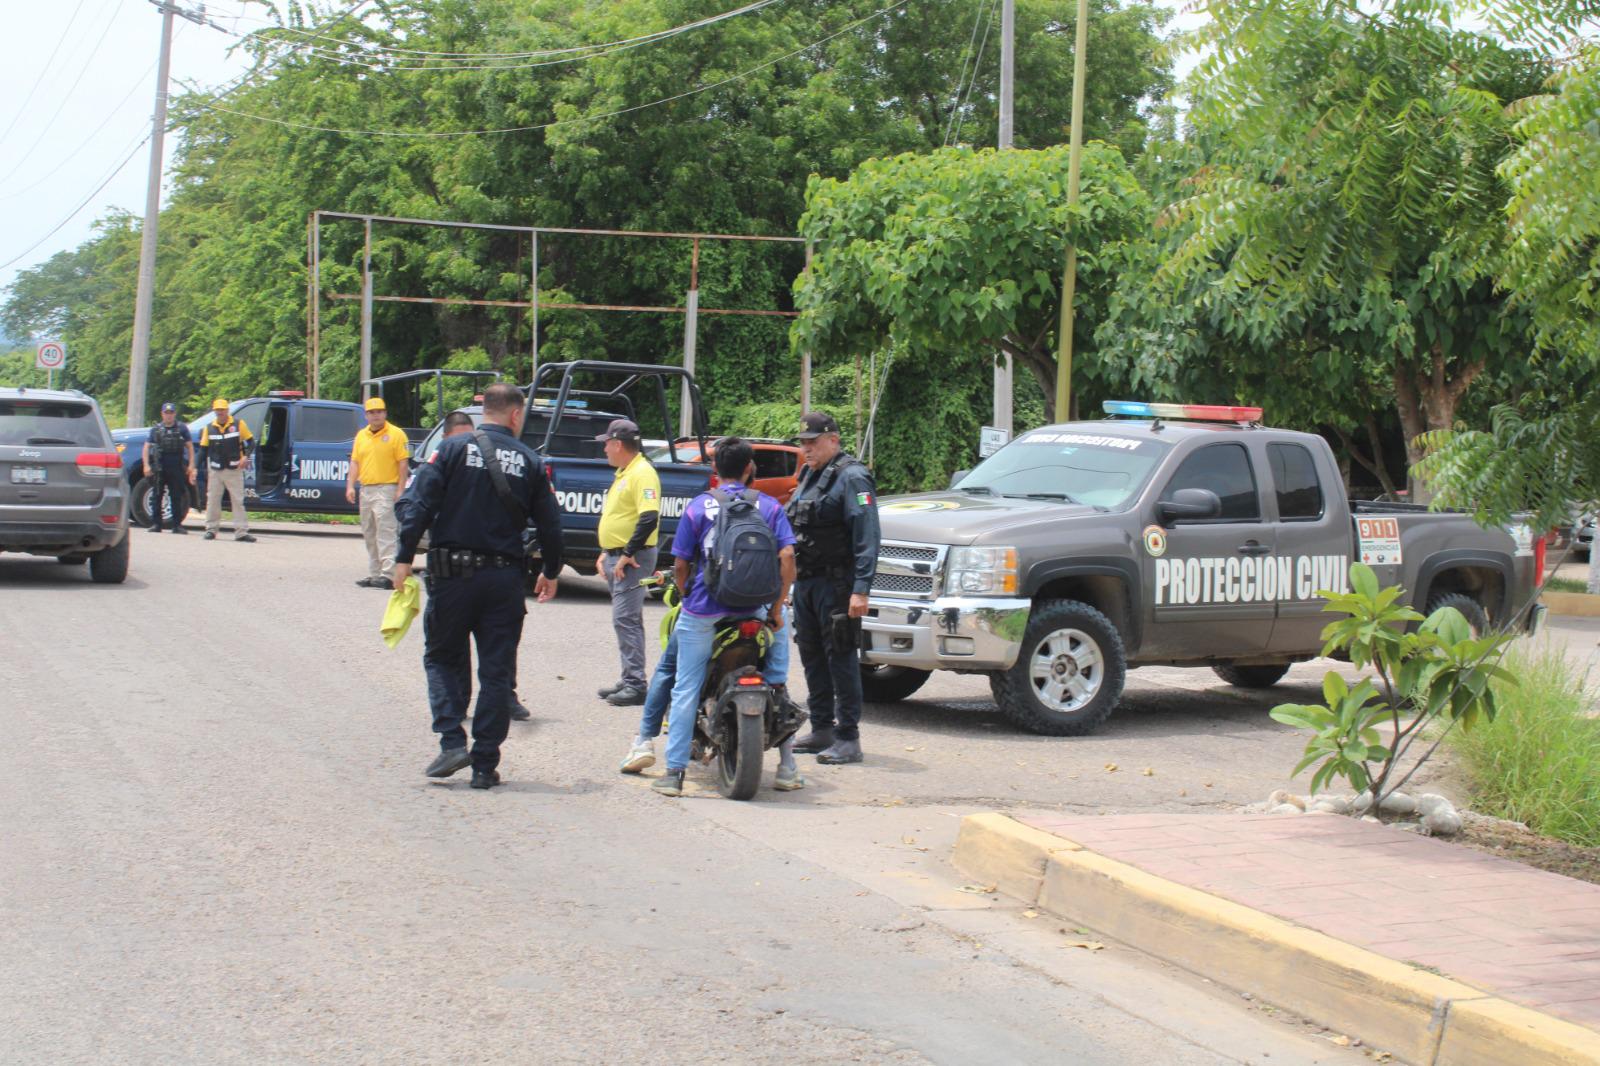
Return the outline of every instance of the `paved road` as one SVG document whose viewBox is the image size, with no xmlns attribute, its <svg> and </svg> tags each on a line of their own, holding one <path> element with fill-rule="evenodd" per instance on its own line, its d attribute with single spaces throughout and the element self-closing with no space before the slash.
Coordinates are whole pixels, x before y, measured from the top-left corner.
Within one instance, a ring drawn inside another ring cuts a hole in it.
<svg viewBox="0 0 1600 1066">
<path fill-rule="evenodd" d="M 124 587 L 92 586 L 82 568 L 0 556 L 0 857 L 0 1061 L 72 1063 L 774 1062 L 1351 1063 L 1361 1055 L 1116 945 L 1099 952 L 1068 946 L 1083 938 L 995 898 L 966 891 L 947 859 L 960 815 L 998 804 L 1081 811 L 1138 811 L 1245 803 L 1266 794 L 1299 749 L 1294 737 L 1207 673 L 1140 671 L 1123 712 L 1096 738 L 1057 741 L 1016 733 L 991 710 L 982 679 L 938 678 L 905 706 L 869 709 L 863 767 L 807 767 L 809 790 L 734 805 L 704 785 L 698 797 L 669 802 L 614 771 L 635 722 L 592 696 L 616 666 L 600 582 L 566 578 L 557 602 L 531 606 L 520 672 L 535 722 L 514 726 L 502 767 L 508 784 L 487 794 L 420 776 L 433 748 L 426 721 L 419 632 L 389 653 L 375 633 L 384 597 L 352 585 L 366 564 L 357 538 L 265 534 L 255 546 L 135 532 L 133 575 Z"/>
</svg>

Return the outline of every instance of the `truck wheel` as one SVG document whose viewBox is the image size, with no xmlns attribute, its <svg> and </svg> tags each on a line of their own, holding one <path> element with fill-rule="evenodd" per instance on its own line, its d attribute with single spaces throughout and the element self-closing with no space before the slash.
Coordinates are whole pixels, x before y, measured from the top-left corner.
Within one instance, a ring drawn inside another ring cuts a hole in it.
<svg viewBox="0 0 1600 1066">
<path fill-rule="evenodd" d="M 1289 668 L 1289 664 L 1237 665 L 1230 663 L 1212 665 L 1213 672 L 1227 684 L 1235 687 L 1251 689 L 1262 689 L 1271 687 L 1283 678 Z"/>
<path fill-rule="evenodd" d="M 895 703 L 910 697 L 924 685 L 931 675 L 931 671 L 899 666 L 862 664 L 860 669 L 864 699 L 869 703 Z"/>
<path fill-rule="evenodd" d="M 118 544 L 95 553 L 89 557 L 89 564 L 91 580 L 96 583 L 108 584 L 119 584 L 125 580 L 129 569 L 131 532 L 126 534 Z"/>
<path fill-rule="evenodd" d="M 1074 601 L 1047 601 L 1037 606 L 1029 621 L 1017 662 L 1009 670 L 990 673 L 991 689 L 1002 714 L 1013 723 L 1033 733 L 1055 736 L 1085 736 L 1099 727 L 1117 706 L 1126 676 L 1125 652 L 1119 632 L 1104 614 L 1085 603 Z"/>
<path fill-rule="evenodd" d="M 1490 628 L 1488 616 L 1483 606 L 1470 596 L 1464 593 L 1446 593 L 1436 595 L 1429 600 L 1424 614 L 1431 615 L 1442 607 L 1454 607 L 1462 614 L 1468 623 L 1474 638 L 1482 637 Z"/>
<path fill-rule="evenodd" d="M 153 504 L 155 499 L 157 483 L 154 475 L 141 478 L 135 485 L 130 503 L 130 518 L 133 524 L 145 529 L 151 525 Z M 174 525 L 182 523 L 190 508 L 189 491 L 185 491 L 183 500 L 175 504 L 170 494 L 164 503 L 163 522 L 165 526 L 172 507 L 176 505 L 179 509 Z"/>
</svg>

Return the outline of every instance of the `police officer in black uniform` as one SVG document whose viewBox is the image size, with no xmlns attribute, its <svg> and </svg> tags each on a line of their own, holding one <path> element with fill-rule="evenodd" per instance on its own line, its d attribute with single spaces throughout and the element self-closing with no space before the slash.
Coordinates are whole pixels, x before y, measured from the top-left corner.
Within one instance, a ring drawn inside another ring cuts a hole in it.
<svg viewBox="0 0 1600 1066">
<path fill-rule="evenodd" d="M 175 404 L 168 402 L 162 405 L 160 419 L 150 430 L 142 451 L 142 461 L 145 474 L 155 479 L 151 499 L 151 520 L 150 531 L 159 533 L 162 529 L 163 495 L 170 501 L 172 533 L 188 533 L 180 522 L 187 509 L 188 486 L 196 482 L 195 454 L 192 434 L 187 425 L 177 420 Z"/>
<path fill-rule="evenodd" d="M 868 467 L 842 449 L 837 421 L 825 412 L 804 413 L 798 436 L 806 463 L 787 509 L 796 537 L 797 580 L 794 588 L 795 634 L 807 683 L 811 732 L 794 745 L 795 752 L 816 753 L 820 763 L 843 764 L 863 761 L 858 731 L 863 699 L 859 659 L 861 618 L 865 616 L 880 544 L 875 485 Z"/>
<path fill-rule="evenodd" d="M 408 576 L 421 536 L 432 529 L 427 559 L 429 595 L 424 615 L 425 664 L 433 722 L 442 751 L 424 771 L 428 777 L 448 777 L 471 763 L 473 788 L 486 789 L 498 784 L 499 748 L 509 729 L 518 646 L 526 613 L 524 532 L 530 521 L 536 526 L 543 564 L 534 590 L 540 603 L 555 597 L 562 556 L 560 511 L 538 454 L 519 440 L 524 418 L 524 396 L 514 385 L 493 384 L 483 395 L 484 425 L 443 440 L 432 462 L 421 465 L 410 489 L 398 500 L 399 536 L 394 579 L 399 588 Z M 464 728 L 470 680 L 469 635 L 477 644 L 479 692 L 472 725 L 473 746 L 469 756 Z"/>
</svg>

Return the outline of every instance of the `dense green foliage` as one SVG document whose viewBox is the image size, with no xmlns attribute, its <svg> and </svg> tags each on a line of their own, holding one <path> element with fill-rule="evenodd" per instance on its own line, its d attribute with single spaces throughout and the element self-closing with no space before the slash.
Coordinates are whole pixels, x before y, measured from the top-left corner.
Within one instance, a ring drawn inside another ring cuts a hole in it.
<svg viewBox="0 0 1600 1066">
<path fill-rule="evenodd" d="M 182 128 L 172 196 L 162 216 L 149 397 L 197 401 L 303 384 L 307 375 L 307 215 L 314 208 L 502 224 L 795 235 L 810 175 L 842 178 L 864 159 L 993 138 L 997 47 L 991 34 L 973 86 L 974 4 L 945 0 L 901 4 L 792 0 L 660 41 L 571 62 L 493 60 L 477 70 L 411 69 L 385 47 L 482 54 L 615 42 L 727 10 L 718 0 L 623 0 L 577 7 L 552 0 L 404 0 L 373 6 L 363 20 L 316 24 L 317 51 L 285 50 L 311 22 L 300 9 L 287 11 L 288 28 L 259 39 L 263 71 L 223 99 L 192 95 L 174 103 Z M 22 274 L 0 318 L 12 335 L 60 334 L 73 352 L 73 380 L 118 409 L 131 333 L 137 224 L 114 217 L 95 240 Z M 528 298 L 531 249 L 517 234 L 379 226 L 373 238 L 377 294 L 515 300 Z M 623 305 L 681 305 L 688 285 L 690 249 L 685 241 L 548 237 L 539 243 L 542 298 Z M 374 319 L 375 372 L 454 364 L 474 350 L 519 382 L 529 374 L 529 318 L 523 309 L 379 303 Z M 702 317 L 697 368 L 715 428 L 793 424 L 745 407 L 798 403 L 798 363 L 782 319 Z M 1139 101 L 1164 94 L 1170 80 L 1158 51 L 1163 12 L 1148 0 L 1098 0 L 1092 42 L 1101 61 L 1089 93 L 1089 131 L 1136 153 L 1145 139 Z M 1019 0 L 1017 143 L 1043 147 L 1066 140 L 1073 0 Z M 671 363 L 682 358 L 682 316 L 544 310 L 540 317 L 540 359 L 593 356 Z M 701 306 L 790 309 L 804 254 L 796 245 L 704 244 L 700 263 Z M 347 399 L 357 390 L 357 302 L 323 300 L 322 394 Z M 334 222 L 323 231 L 324 292 L 359 292 L 361 226 Z M 951 368 L 952 387 L 974 396 L 986 386 L 987 367 Z M 383 136 L 325 130 L 437 133 L 523 128 L 518 132 L 455 137 Z"/>
</svg>

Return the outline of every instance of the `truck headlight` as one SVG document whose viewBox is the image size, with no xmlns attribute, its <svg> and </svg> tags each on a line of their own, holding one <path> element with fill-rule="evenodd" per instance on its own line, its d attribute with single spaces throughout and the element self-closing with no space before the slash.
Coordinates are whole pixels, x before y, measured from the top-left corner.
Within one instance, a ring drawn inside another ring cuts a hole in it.
<svg viewBox="0 0 1600 1066">
<path fill-rule="evenodd" d="M 1018 554 L 1014 547 L 954 547 L 947 557 L 946 594 L 1015 594 L 1018 586 L 1017 562 Z"/>
</svg>

